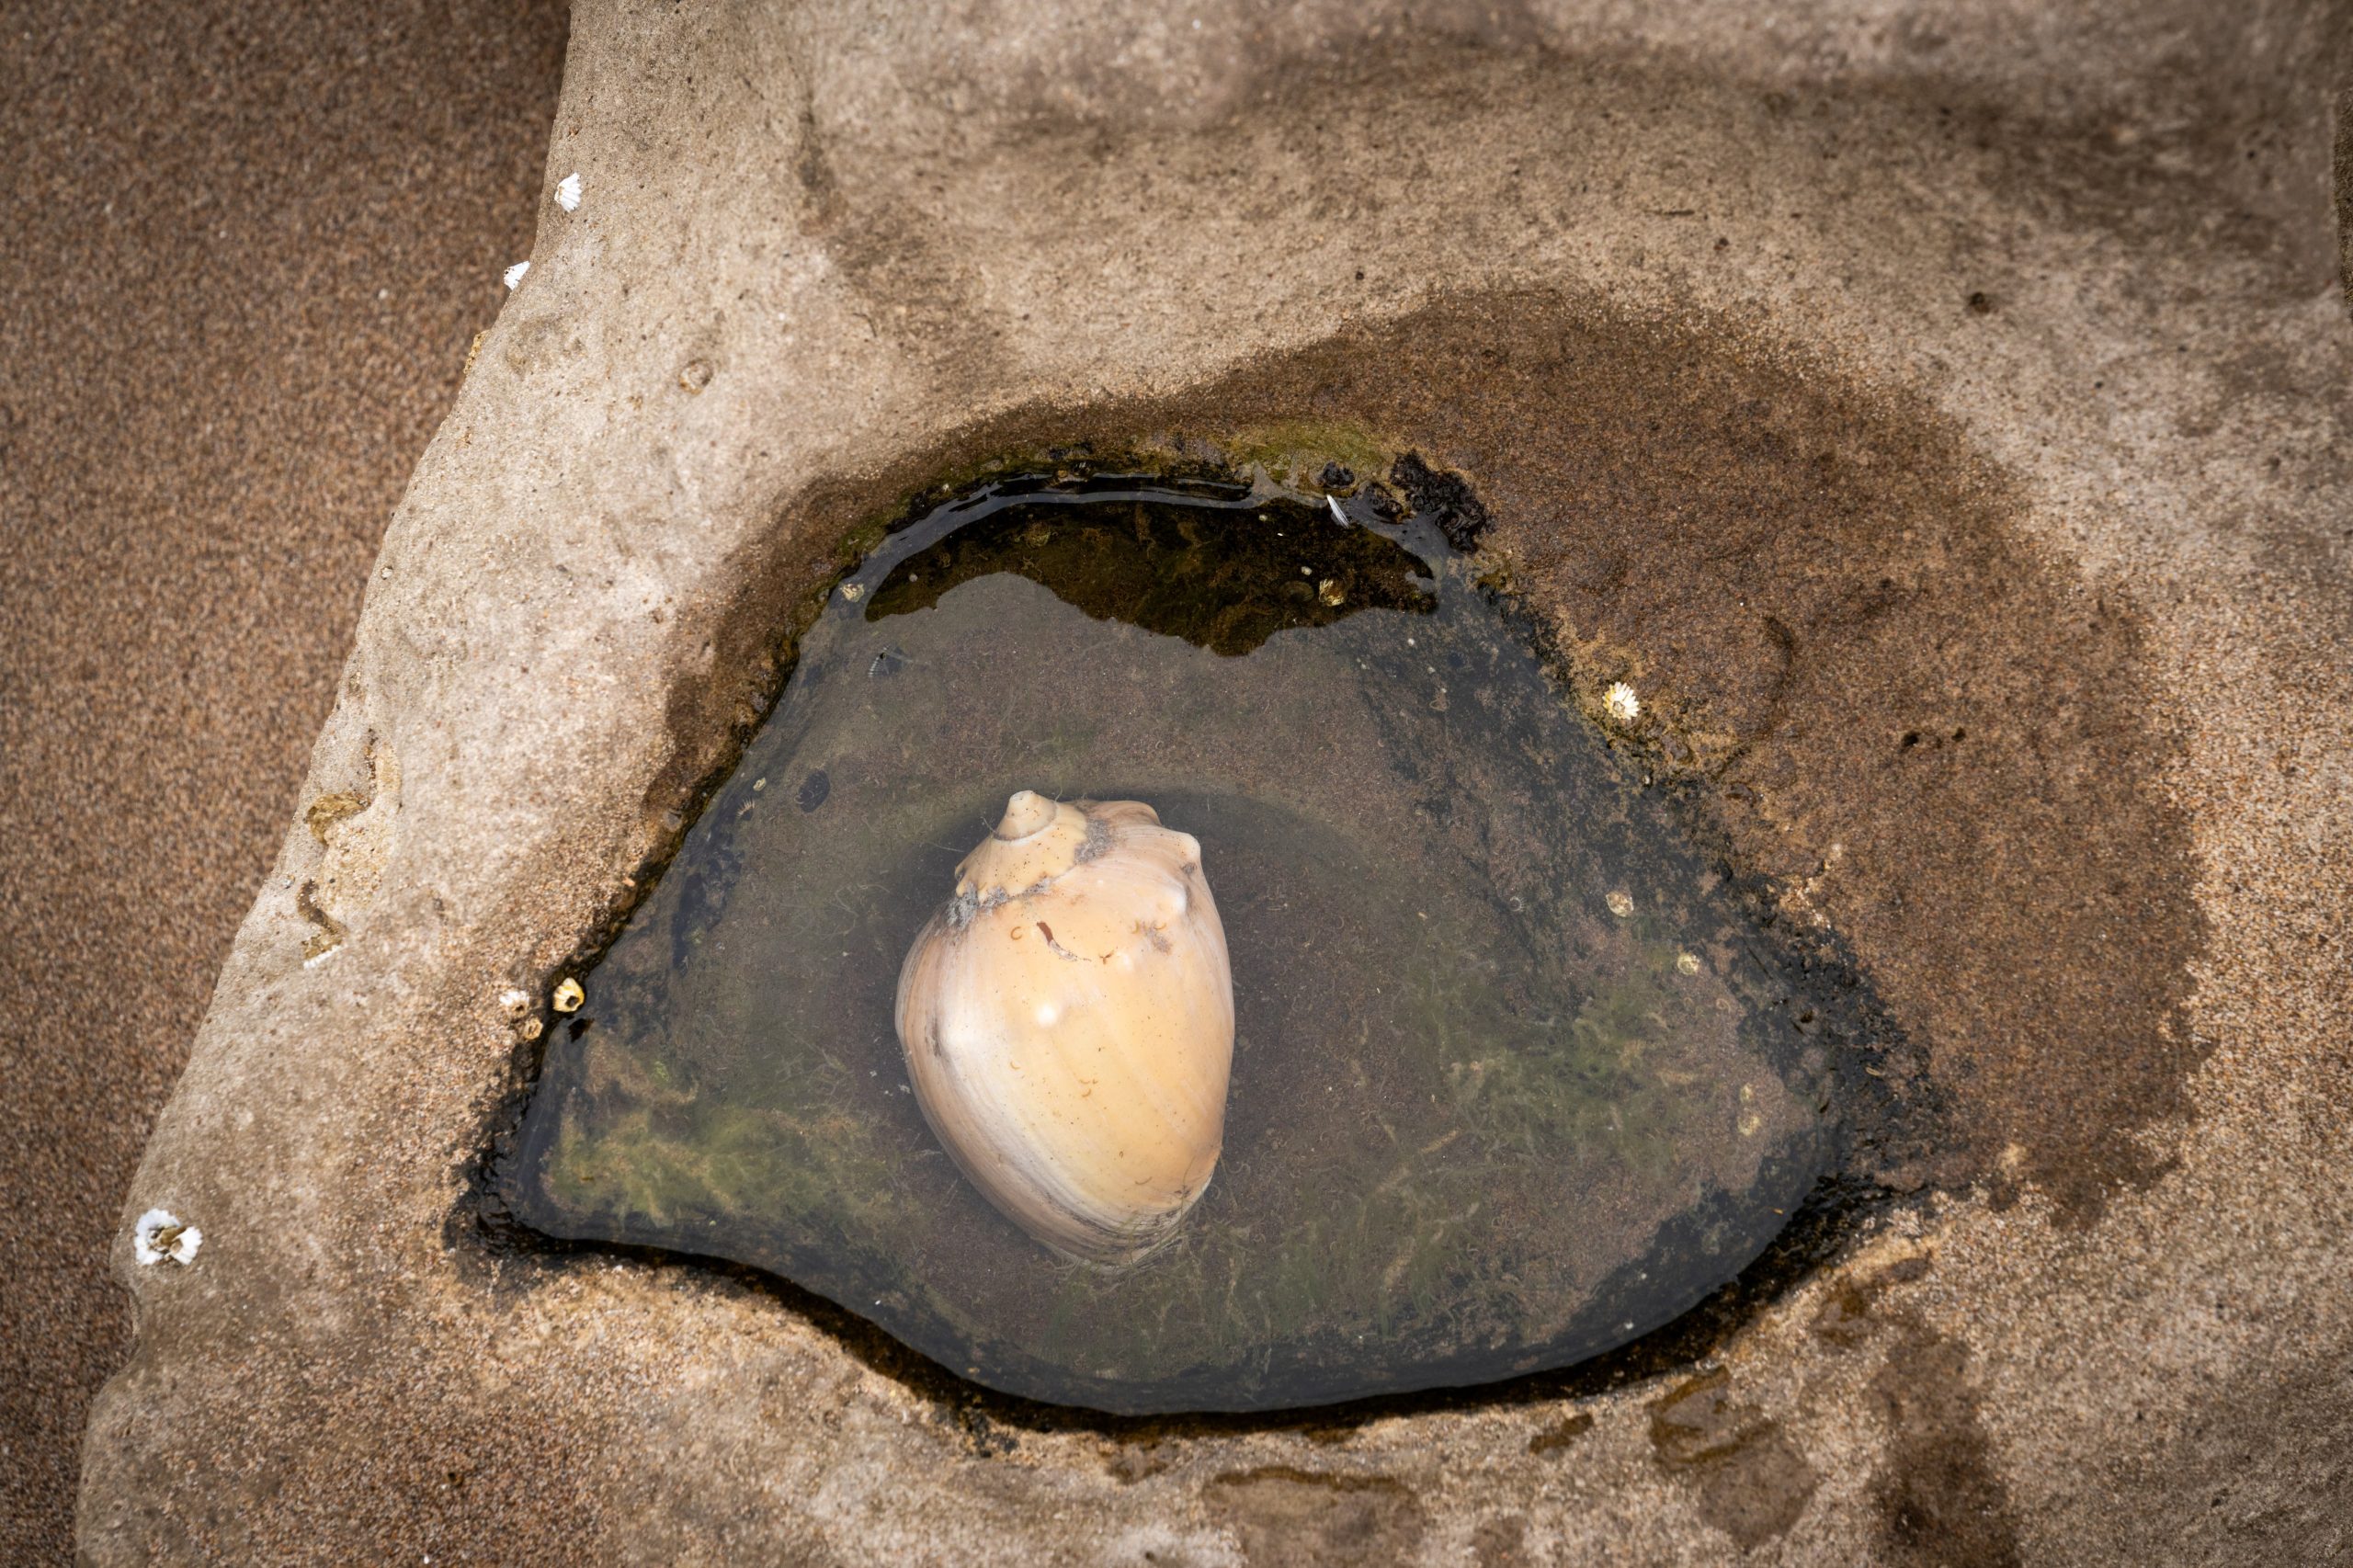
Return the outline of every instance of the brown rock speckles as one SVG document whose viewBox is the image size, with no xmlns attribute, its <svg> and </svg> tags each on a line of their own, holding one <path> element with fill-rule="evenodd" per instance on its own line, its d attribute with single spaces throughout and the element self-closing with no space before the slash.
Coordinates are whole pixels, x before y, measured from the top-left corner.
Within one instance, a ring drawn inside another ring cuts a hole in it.
<svg viewBox="0 0 2353 1568">
<path fill-rule="evenodd" d="M 1522 1516 L 1507 1515 L 1481 1521 L 1473 1529 L 1471 1541 L 1472 1560 L 1482 1568 L 1517 1568 L 1536 1561 L 1527 1552 L 1527 1521 Z"/>
<path fill-rule="evenodd" d="M 568 1540 L 576 1561 L 595 1560 L 612 1540 L 612 1522 L 600 1504 L 596 1457 L 624 1438 L 609 1421 L 548 1429 L 527 1413 L 543 1401 L 596 1386 L 594 1368 L 559 1385 L 506 1382 L 496 1346 L 477 1346 L 477 1370 L 509 1398 L 484 1410 L 412 1346 L 378 1358 L 354 1347 L 353 1358 L 320 1364 L 233 1331 L 175 1338 L 93 1426 L 91 1441 L 131 1443 L 148 1422 L 233 1426 L 255 1403 L 280 1412 L 270 1449 L 232 1449 L 210 1455 L 202 1485 L 184 1488 L 164 1469 L 144 1469 L 132 1478 L 123 1509 L 84 1533 L 83 1546 L 102 1555 L 125 1540 L 165 1538 L 184 1559 L 222 1562 L 328 1561 L 344 1556 L 321 1541 L 361 1533 L 389 1542 L 398 1538 L 408 1562 L 513 1562 L 516 1542 Z M 171 1371 L 181 1358 L 218 1358 L 238 1368 L 233 1383 L 190 1383 Z M 375 1414 L 398 1411 L 402 1431 L 392 1467 L 369 1426 Z M 222 1502 L 257 1488 L 272 1495 L 272 1507 L 259 1515 Z M 304 1453 L 306 1463 L 285 1463 L 285 1451 Z"/>
<path fill-rule="evenodd" d="M 2120 1417 L 2116 1437 L 2105 1450 L 2081 1455 L 2080 1492 L 2087 1506 L 2124 1493 L 2147 1499 L 2142 1506 L 2109 1515 L 2120 1559 L 2194 1565 L 2234 1563 L 2333 1564 L 2353 1562 L 2353 1363 L 2335 1354 L 2295 1358 L 2264 1377 L 2218 1380 L 2183 1421 L 2158 1423 L 2140 1410 Z"/>
<path fill-rule="evenodd" d="M 2336 123 L 2333 165 L 2334 201 L 2339 260 L 2339 284 L 2347 306 L 2353 306 L 2353 87 L 2338 93 L 2336 103 Z"/>
</svg>

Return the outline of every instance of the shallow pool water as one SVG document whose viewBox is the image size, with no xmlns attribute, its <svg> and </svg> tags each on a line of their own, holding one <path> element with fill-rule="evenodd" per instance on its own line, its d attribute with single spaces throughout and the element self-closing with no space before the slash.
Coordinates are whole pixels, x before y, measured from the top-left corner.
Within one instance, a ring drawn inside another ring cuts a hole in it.
<svg viewBox="0 0 2353 1568">
<path fill-rule="evenodd" d="M 832 595 L 776 710 L 587 983 L 587 1006 L 553 1041 L 499 1187 L 521 1220 L 557 1237 L 654 1245 L 758 1266 L 833 1299 L 957 1372 L 1012 1393 L 1119 1412 L 1267 1409 L 1494 1379 L 1581 1359 L 1659 1326 L 1733 1275 L 1769 1241 L 1827 1165 L 1835 1140 L 1815 1017 L 1820 982 L 1786 960 L 1711 862 L 1578 713 L 1436 527 L 1368 485 L 1337 496 L 1114 480 L 987 488 L 898 531 Z M 1222 1160 L 1170 1246 L 1120 1270 L 1064 1261 L 994 1210 L 939 1149 L 911 1095 L 892 1019 L 892 992 L 906 949 L 1013 790 L 1139 801 L 1198 840 L 1233 955 L 1237 1030 Z"/>
</svg>

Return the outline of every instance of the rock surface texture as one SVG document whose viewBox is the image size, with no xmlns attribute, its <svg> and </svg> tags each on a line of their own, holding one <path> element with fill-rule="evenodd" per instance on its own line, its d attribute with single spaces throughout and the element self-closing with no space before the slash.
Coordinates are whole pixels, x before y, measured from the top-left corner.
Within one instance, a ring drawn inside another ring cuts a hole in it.
<svg viewBox="0 0 2353 1568">
<path fill-rule="evenodd" d="M 91 1417 L 79 1522 L 88 1559 L 911 1562 L 2325 1562 L 2353 1550 L 2353 1105 L 2348 951 L 2352 335 L 2336 273 L 2330 118 L 2353 24 L 2344 6 L 1101 6 L 1025 8 L 577 6 L 534 253 L 392 522 L 298 814 L 122 1210 L 115 1267 L 137 1301 L 138 1344 Z M 775 654 L 852 529 L 981 458 L 1076 439 L 1245 445 L 1285 425 L 1349 430 L 1470 480 L 1490 517 L 1480 543 L 1590 699 L 1622 680 L 1643 698 L 1627 745 L 1714 780 L 1728 844 L 1800 919 L 1838 930 L 1904 1027 L 1948 1125 L 1880 1172 L 1912 1196 L 1698 1361 L 1660 1374 L 1290 1420 L 1104 1424 L 981 1399 L 847 1340 L 806 1299 L 680 1261 L 502 1249 L 471 1218 L 472 1169 L 518 1083 L 513 990 L 539 999 L 619 906 L 773 686 Z M 160 1207 L 203 1230 L 191 1266 L 134 1264 L 131 1221 Z"/>
</svg>

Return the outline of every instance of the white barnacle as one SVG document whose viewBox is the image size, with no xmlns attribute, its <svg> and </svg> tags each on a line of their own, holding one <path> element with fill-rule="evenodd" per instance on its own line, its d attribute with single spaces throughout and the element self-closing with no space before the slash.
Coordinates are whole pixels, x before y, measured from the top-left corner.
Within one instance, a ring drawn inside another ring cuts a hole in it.
<svg viewBox="0 0 2353 1568">
<path fill-rule="evenodd" d="M 576 171 L 566 176 L 556 187 L 555 199 L 557 204 L 563 211 L 570 212 L 577 210 L 581 202 L 582 191 L 581 176 Z"/>
<path fill-rule="evenodd" d="M 525 260 L 514 264 L 505 270 L 503 277 L 506 288 L 511 291 L 517 288 L 530 267 L 530 261 Z"/>
<path fill-rule="evenodd" d="M 1605 703 L 1611 716 L 1622 723 L 1631 723 L 1641 713 L 1640 699 L 1631 686 L 1621 681 L 1611 684 L 1605 695 Z"/>
<path fill-rule="evenodd" d="M 136 1221 L 133 1234 L 134 1256 L 139 1265 L 151 1267 L 167 1260 L 178 1266 L 191 1265 L 202 1243 L 202 1232 L 194 1225 L 185 1224 L 168 1210 L 158 1208 L 146 1210 Z"/>
</svg>

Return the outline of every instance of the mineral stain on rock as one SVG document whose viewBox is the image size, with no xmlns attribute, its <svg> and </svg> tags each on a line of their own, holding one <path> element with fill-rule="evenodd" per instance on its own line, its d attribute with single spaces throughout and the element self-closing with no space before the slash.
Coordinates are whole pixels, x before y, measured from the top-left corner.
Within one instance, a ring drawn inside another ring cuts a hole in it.
<svg viewBox="0 0 2353 1568">
<path fill-rule="evenodd" d="M 1276 1465 L 1220 1474 L 1203 1488 L 1202 1500 L 1211 1516 L 1233 1531 L 1245 1563 L 1273 1565 L 1333 1565 L 1404 1561 L 1418 1546 L 1427 1530 L 1427 1511 L 1403 1483 L 1387 1476 L 1322 1472 Z"/>
<path fill-rule="evenodd" d="M 1565 1415 L 1529 1438 L 1526 1450 L 1531 1454 L 1551 1454 L 1566 1449 L 1596 1425 L 1595 1417 L 1589 1412 L 1578 1411 Z"/>
<path fill-rule="evenodd" d="M 1888 1441 L 1871 1494 L 1879 1513 L 1881 1560 L 1903 1568 L 2010 1568 L 2023 1561 L 2007 1494 L 1980 1415 L 1967 1347 L 1906 1313 L 1894 1324 L 1890 1352 L 1870 1390 L 1887 1425 Z"/>
<path fill-rule="evenodd" d="M 1700 1516 L 1747 1552 L 1787 1531 L 1802 1514 L 1820 1482 L 1819 1475 L 1778 1423 L 1736 1400 L 1728 1372 L 1719 1368 L 1682 1382 L 1651 1406 L 1649 1433 L 1658 1463 L 1696 1489 Z"/>
<path fill-rule="evenodd" d="M 1259 482 L 1166 487 L 1115 476 L 983 486 L 911 521 L 856 570 L 807 635 L 785 697 L 592 978 L 597 1028 L 554 1043 L 502 1182 L 515 1212 L 555 1236 L 659 1245 L 756 1265 L 831 1297 L 956 1372 L 1010 1393 L 1124 1413 L 1279 1408 L 1495 1379 L 1577 1360 L 1676 1318 L 1764 1248 L 1837 1155 L 1838 1057 L 1867 1061 L 1884 1040 L 1852 978 L 1760 925 L 1751 894 L 1685 836 L 1680 809 L 1615 758 L 1450 542 L 1481 510 L 1462 481 L 1400 461 L 1411 515 L 1367 485 L 1341 501 Z M 1199 845 L 1232 949 L 1236 1034 L 1223 1156 L 1171 1243 L 1124 1268 L 1072 1266 L 1019 1232 L 959 1176 L 917 1111 L 892 1026 L 892 988 L 910 941 L 952 886 L 951 869 L 1017 791 L 1143 801 Z"/>
</svg>

